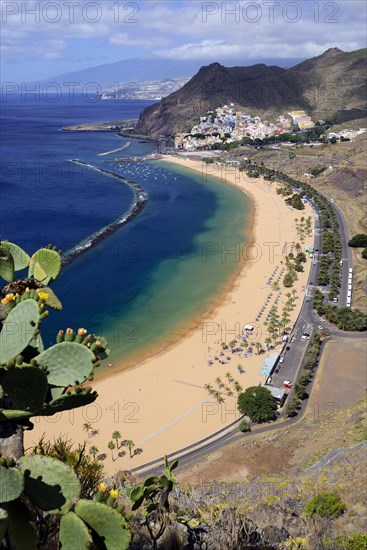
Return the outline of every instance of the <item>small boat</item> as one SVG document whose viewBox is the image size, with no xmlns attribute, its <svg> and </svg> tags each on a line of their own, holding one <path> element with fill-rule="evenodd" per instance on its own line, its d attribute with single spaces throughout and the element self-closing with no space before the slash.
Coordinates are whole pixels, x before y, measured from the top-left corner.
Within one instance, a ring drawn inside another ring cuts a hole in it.
<svg viewBox="0 0 367 550">
<path fill-rule="evenodd" d="M 113 364 L 112 363 L 108 363 L 108 367 L 113 367 Z"/>
</svg>

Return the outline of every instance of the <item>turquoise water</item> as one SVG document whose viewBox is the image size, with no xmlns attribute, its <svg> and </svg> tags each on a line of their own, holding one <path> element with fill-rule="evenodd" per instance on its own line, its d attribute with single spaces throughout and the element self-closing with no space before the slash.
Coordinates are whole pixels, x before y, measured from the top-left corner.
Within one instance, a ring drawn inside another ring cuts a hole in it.
<svg viewBox="0 0 367 550">
<path fill-rule="evenodd" d="M 115 157 L 97 157 L 98 153 L 123 147 L 127 140 L 111 133 L 60 133 L 61 127 L 69 124 L 136 117 L 145 105 L 135 102 L 118 104 L 106 101 L 87 106 L 82 98 L 69 105 L 66 100 L 52 105 L 24 103 L 15 99 L 1 108 L 2 166 L 0 184 L 1 237 L 17 242 L 31 252 L 48 243 L 55 244 L 66 252 L 94 233 L 129 212 L 134 199 L 133 191 L 120 180 L 71 164 L 69 159 L 76 158 L 132 179 L 144 188 L 149 198 L 147 205 L 137 217 L 66 266 L 52 287 L 65 306 L 62 312 L 52 314 L 42 328 L 46 345 L 51 345 L 59 329 L 83 327 L 108 337 L 112 349 L 111 362 L 123 359 L 132 361 L 145 350 L 163 347 L 179 331 L 208 308 L 238 268 L 234 255 L 223 256 L 220 252 L 222 246 L 229 250 L 245 239 L 244 230 L 249 221 L 250 211 L 247 198 L 240 191 L 213 178 L 203 181 L 201 174 L 162 162 L 129 162 L 118 165 L 110 161 Z M 128 156 L 142 156 L 154 150 L 153 145 L 134 140 L 122 154 Z M 203 257 L 206 248 L 211 253 Z"/>
</svg>

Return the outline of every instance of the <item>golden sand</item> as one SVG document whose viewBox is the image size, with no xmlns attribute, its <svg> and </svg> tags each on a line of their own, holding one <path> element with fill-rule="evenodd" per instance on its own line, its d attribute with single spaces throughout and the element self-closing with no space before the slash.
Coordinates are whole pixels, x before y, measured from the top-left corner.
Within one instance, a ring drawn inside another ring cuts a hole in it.
<svg viewBox="0 0 367 550">
<path fill-rule="evenodd" d="M 295 219 L 313 215 L 309 204 L 301 213 L 286 205 L 282 196 L 276 194 L 277 184 L 265 181 L 261 178 L 250 178 L 237 170 L 205 164 L 201 162 L 166 156 L 166 160 L 211 176 L 215 174 L 225 182 L 239 187 L 251 199 L 254 210 L 252 233 L 253 244 L 241 248 L 241 268 L 237 277 L 219 304 L 201 317 L 184 337 L 168 349 L 146 359 L 137 366 L 95 381 L 93 387 L 100 394 L 96 402 L 84 408 L 66 412 L 48 418 L 36 419 L 34 431 L 26 432 L 26 443 L 28 447 L 36 443 L 44 432 L 49 440 L 61 434 L 78 443 L 88 439 L 87 449 L 92 445 L 107 456 L 103 462 L 109 473 L 138 466 L 191 444 L 223 428 L 238 418 L 235 396 L 224 396 L 225 402 L 219 406 L 203 386 L 208 383 L 217 389 L 216 379 L 218 375 L 229 387 L 225 374 L 229 372 L 244 388 L 266 382 L 260 372 L 261 366 L 268 354 L 258 355 L 255 347 L 252 357 L 239 357 L 226 352 L 224 357 L 219 355 L 221 342 L 233 340 L 247 322 L 256 327 L 249 341 L 263 343 L 268 335 L 263 322 L 278 293 L 274 292 L 260 321 L 254 321 L 272 289 L 268 282 L 270 276 L 278 277 L 284 264 L 284 251 L 289 254 L 291 244 L 298 242 Z M 120 431 L 122 441 L 130 438 L 141 451 L 131 458 L 127 448 L 116 449 L 112 457 L 107 445 L 114 430 Z M 295 309 L 290 313 L 292 322 L 296 319 L 302 303 L 310 265 L 309 260 L 294 285 L 298 296 Z M 279 312 L 288 290 L 282 284 L 283 273 L 280 279 Z M 95 432 L 88 435 L 82 426 L 89 421 Z M 223 366 L 213 356 L 225 359 L 227 355 L 233 358 Z M 236 371 L 239 363 L 245 372 L 240 374 Z M 312 238 L 306 238 L 305 245 L 314 243 Z M 213 366 L 208 365 L 209 360 L 213 361 Z"/>
</svg>

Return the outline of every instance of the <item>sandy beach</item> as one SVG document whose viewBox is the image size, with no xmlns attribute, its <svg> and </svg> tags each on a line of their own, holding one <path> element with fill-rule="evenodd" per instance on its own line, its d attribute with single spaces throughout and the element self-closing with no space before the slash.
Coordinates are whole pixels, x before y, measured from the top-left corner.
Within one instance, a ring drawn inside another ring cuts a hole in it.
<svg viewBox="0 0 367 550">
<path fill-rule="evenodd" d="M 280 312 L 288 290 L 282 284 L 285 254 L 289 254 L 298 240 L 295 218 L 312 216 L 312 209 L 308 204 L 304 211 L 297 211 L 286 205 L 282 196 L 275 194 L 278 184 L 265 181 L 261 178 L 250 178 L 232 168 L 167 156 L 163 159 L 210 176 L 220 177 L 224 184 L 235 185 L 248 195 L 253 205 L 252 243 L 238 243 L 238 251 L 239 273 L 221 301 L 199 319 L 192 330 L 173 346 L 159 354 L 148 358 L 137 366 L 96 380 L 92 386 L 100 394 L 96 402 L 84 408 L 66 412 L 49 418 L 35 419 L 35 430 L 26 433 L 26 447 L 34 445 L 45 432 L 48 440 L 61 434 L 77 442 L 88 440 L 87 449 L 94 444 L 103 456 L 106 469 L 110 474 L 137 466 L 191 444 L 219 430 L 239 417 L 236 408 L 236 391 L 231 397 L 221 388 L 224 403 L 218 404 L 203 386 L 209 384 L 217 389 L 216 377 L 220 377 L 227 387 L 226 372 L 244 388 L 266 382 L 260 372 L 261 367 L 269 352 L 258 355 L 255 346 L 251 357 L 234 354 L 228 349 L 221 357 L 221 342 L 229 342 L 242 332 L 243 326 L 250 322 L 256 329 L 248 339 L 249 343 L 261 342 L 266 350 L 265 340 L 269 334 L 263 321 L 277 296 Z M 296 308 L 290 313 L 292 323 L 297 317 L 302 302 L 310 264 L 308 259 L 303 273 L 299 273 L 293 287 L 297 292 Z M 127 447 L 115 449 L 112 457 L 107 445 L 114 430 L 120 431 L 121 440 L 133 440 L 137 452 L 131 459 Z M 226 251 L 219 242 L 213 253 L 221 254 L 226 262 Z M 271 276 L 273 282 L 279 278 L 280 292 L 274 291 L 268 280 Z M 260 321 L 256 319 L 268 296 L 269 300 Z M 83 426 L 87 421 L 93 426 L 93 433 L 87 434 Z M 313 237 L 306 237 L 303 247 L 313 242 Z M 244 373 L 238 373 L 238 364 L 243 369 Z"/>
</svg>

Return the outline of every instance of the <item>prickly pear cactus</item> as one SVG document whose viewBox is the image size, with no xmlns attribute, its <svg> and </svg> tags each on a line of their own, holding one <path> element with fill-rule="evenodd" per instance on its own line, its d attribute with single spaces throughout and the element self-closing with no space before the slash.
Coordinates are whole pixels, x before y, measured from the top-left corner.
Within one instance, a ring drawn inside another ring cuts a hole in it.
<svg viewBox="0 0 367 550">
<path fill-rule="evenodd" d="M 46 285 L 51 281 L 56 279 L 61 269 L 61 256 L 57 251 L 50 248 L 41 248 L 33 254 L 30 260 L 28 276 L 36 279 Z"/>
<path fill-rule="evenodd" d="M 78 515 L 73 512 L 69 512 L 61 518 L 60 526 L 59 539 L 62 550 L 88 550 L 92 545 L 93 540 L 88 528 L 82 519 L 79 518 Z"/>
<path fill-rule="evenodd" d="M 14 270 L 19 271 L 25 269 L 29 266 L 30 257 L 26 252 L 17 245 L 8 241 L 0 241 L 0 245 L 7 249 L 11 254 L 13 258 L 14 264 Z"/>
<path fill-rule="evenodd" d="M 74 342 L 62 342 L 53 346 L 37 356 L 37 363 L 41 366 L 47 367 L 49 383 L 55 386 L 60 386 L 64 387 L 77 385 L 82 383 L 93 373 L 95 356 L 92 351 L 87 347 Z"/>
<path fill-rule="evenodd" d="M 73 392 L 71 393 L 66 393 L 53 400 L 46 406 L 44 410 L 40 411 L 39 415 L 51 415 L 63 411 L 81 407 L 85 406 L 95 401 L 97 396 L 96 392 L 92 392 L 90 388 L 86 387 L 81 389 L 80 393 Z"/>
<path fill-rule="evenodd" d="M 4 537 L 8 526 L 8 515 L 6 511 L 2 508 L 0 508 L 0 541 L 3 540 Z"/>
<path fill-rule="evenodd" d="M 22 492 L 24 485 L 23 474 L 19 470 L 14 467 L 7 467 L 3 465 L 0 465 L 0 503 L 4 503 L 12 501 L 18 498 Z"/>
<path fill-rule="evenodd" d="M 126 529 L 126 523 L 123 517 L 115 510 L 110 507 L 98 502 L 80 499 L 75 508 L 75 512 L 89 527 L 93 529 L 102 540 L 107 550 L 125 550 L 129 547 L 131 535 L 128 529 Z"/>
<path fill-rule="evenodd" d="M 27 506 L 19 500 L 11 502 L 6 505 L 8 516 L 7 534 L 11 550 L 37 550 L 37 538 L 35 526 L 35 519 Z"/>
<path fill-rule="evenodd" d="M 80 497 L 80 484 L 72 468 L 67 466 L 56 459 L 45 456 L 35 455 L 23 456 L 20 461 L 20 468 L 24 475 L 24 491 L 28 497 L 32 498 L 32 502 L 42 510 L 52 514 L 64 514 L 69 511 L 73 504 Z"/>
<path fill-rule="evenodd" d="M 0 333 L 0 364 L 4 364 L 18 355 L 27 347 L 33 338 L 38 326 L 40 318 L 39 306 L 36 301 L 29 299 L 17 304 L 8 314 L 3 323 L 2 329 Z"/>
<path fill-rule="evenodd" d="M 46 399 L 48 387 L 48 382 L 46 374 L 38 367 L 27 365 L 17 366 L 9 370 L 0 369 L 0 385 L 11 400 L 13 407 L 24 410 L 35 411 L 41 408 Z"/>
<path fill-rule="evenodd" d="M 0 246 L 0 275 L 5 281 L 9 282 L 13 281 L 14 277 L 14 260 L 9 250 L 5 246 Z"/>
<path fill-rule="evenodd" d="M 52 290 L 48 287 L 44 287 L 36 290 L 37 294 L 42 293 L 46 293 L 47 297 L 45 301 L 46 305 L 56 310 L 62 310 L 62 305 L 60 301 Z"/>
</svg>

